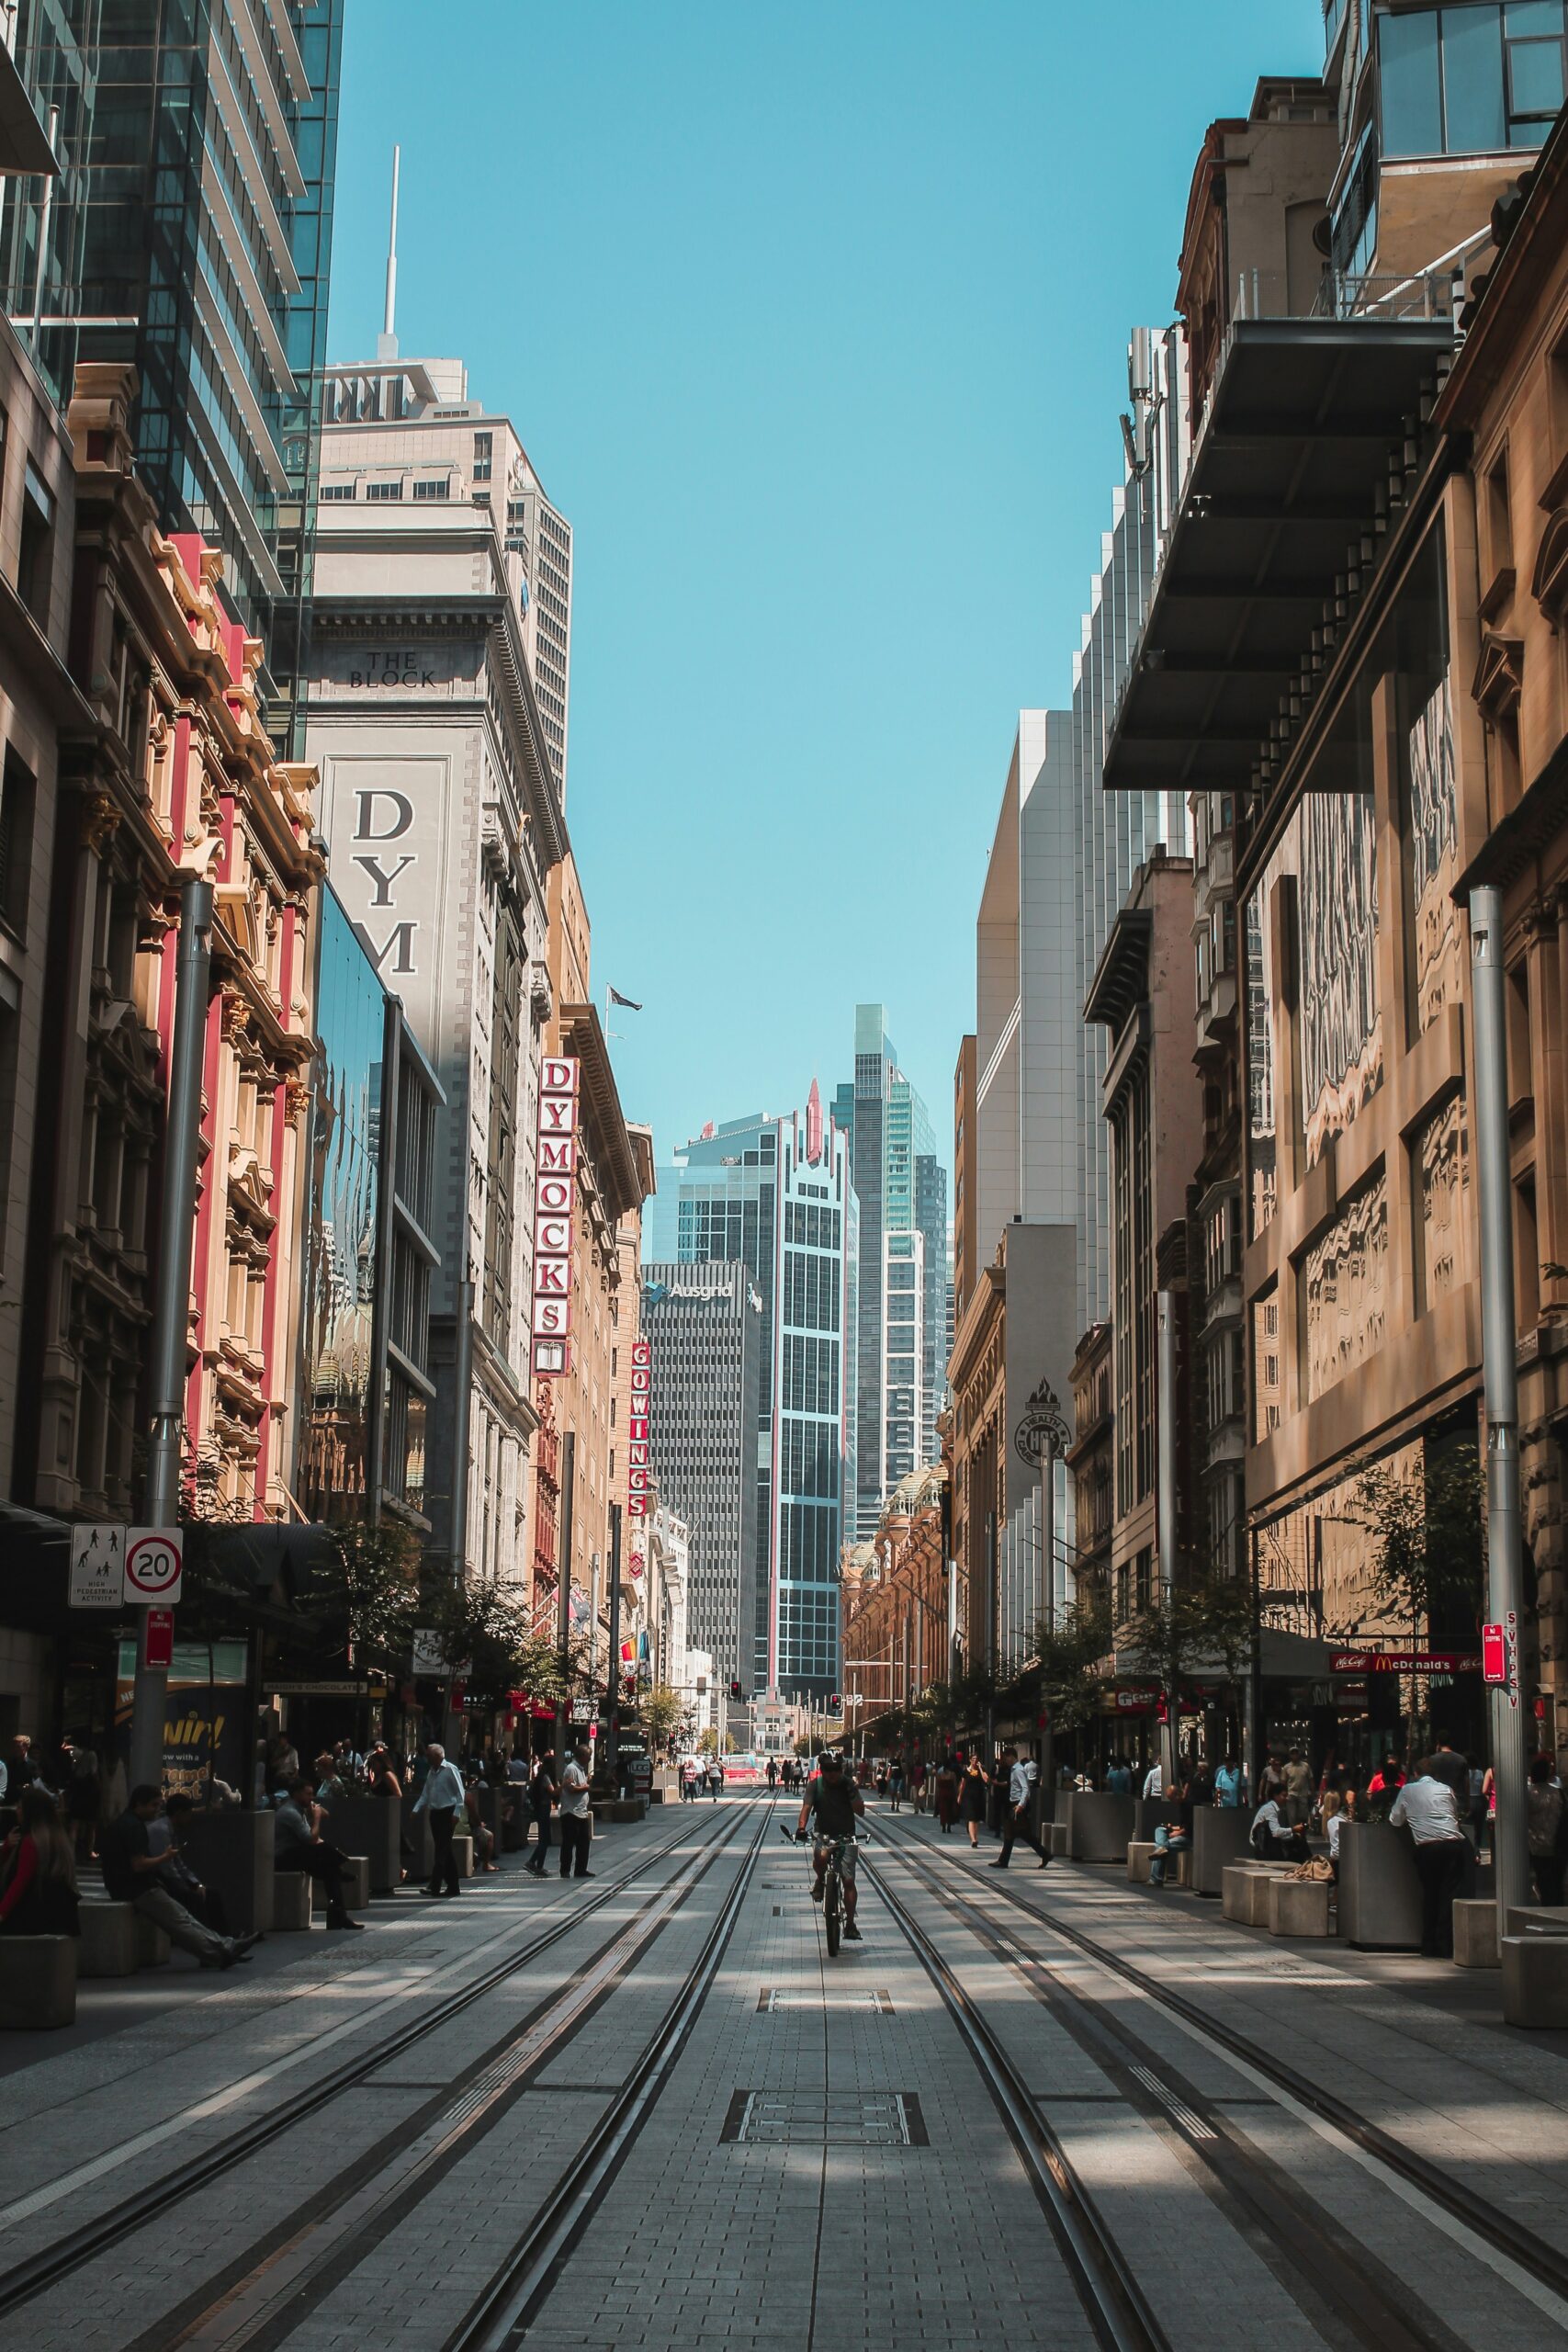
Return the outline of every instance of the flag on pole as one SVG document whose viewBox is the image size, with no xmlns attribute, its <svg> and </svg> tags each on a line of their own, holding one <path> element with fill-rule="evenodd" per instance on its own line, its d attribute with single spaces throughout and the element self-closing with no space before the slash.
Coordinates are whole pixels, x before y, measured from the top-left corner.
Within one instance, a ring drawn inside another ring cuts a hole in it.
<svg viewBox="0 0 1568 2352">
<path fill-rule="evenodd" d="M 628 1010 L 640 1012 L 643 1008 L 642 1004 L 626 998 L 612 986 L 606 989 L 611 1004 Z"/>
</svg>

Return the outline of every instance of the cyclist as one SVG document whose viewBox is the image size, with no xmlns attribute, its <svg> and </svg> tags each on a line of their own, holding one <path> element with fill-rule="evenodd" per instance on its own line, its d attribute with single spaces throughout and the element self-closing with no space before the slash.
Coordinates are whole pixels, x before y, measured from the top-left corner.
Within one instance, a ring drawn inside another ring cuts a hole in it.
<svg viewBox="0 0 1568 2352">
<path fill-rule="evenodd" d="M 803 1838 L 815 1819 L 813 1901 L 822 1902 L 829 1843 L 840 1838 L 845 1841 L 840 1865 L 844 1889 L 845 1940 L 861 1940 L 855 1919 L 857 1892 L 855 1876 L 856 1849 L 853 1843 L 856 1818 L 864 1815 L 864 1800 L 844 1770 L 843 1758 L 835 1749 L 822 1752 L 818 1771 L 807 1784 L 797 1826 L 797 1837 Z"/>
</svg>

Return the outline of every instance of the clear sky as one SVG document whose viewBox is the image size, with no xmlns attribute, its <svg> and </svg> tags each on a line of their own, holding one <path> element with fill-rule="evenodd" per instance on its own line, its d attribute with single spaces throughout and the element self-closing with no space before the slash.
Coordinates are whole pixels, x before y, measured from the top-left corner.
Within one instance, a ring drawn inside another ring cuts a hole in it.
<svg viewBox="0 0 1568 2352">
<path fill-rule="evenodd" d="M 391 142 L 403 146 L 398 333 L 404 352 L 465 356 L 474 393 L 512 417 L 575 538 L 569 816 L 593 924 L 593 972 L 647 1007 L 618 1018 L 617 1069 L 627 1115 L 652 1120 L 660 1155 L 711 1118 L 786 1109 L 852 1073 L 853 1004 L 875 999 L 949 1148 L 956 1045 L 974 1017 L 974 919 L 1019 707 L 1062 701 L 1120 462 L 1128 328 L 1169 319 L 1185 198 L 1208 121 L 1246 110 L 1258 75 L 1320 69 L 1321 0 L 347 0 L 333 283 L 332 357 L 368 355 L 380 318 Z"/>
</svg>

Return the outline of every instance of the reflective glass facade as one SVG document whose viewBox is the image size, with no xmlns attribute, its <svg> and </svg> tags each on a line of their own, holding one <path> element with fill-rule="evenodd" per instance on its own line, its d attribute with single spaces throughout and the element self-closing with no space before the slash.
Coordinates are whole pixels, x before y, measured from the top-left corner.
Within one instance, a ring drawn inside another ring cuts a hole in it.
<svg viewBox="0 0 1568 2352">
<path fill-rule="evenodd" d="M 65 170 L 52 204 L 41 273 L 39 189 L 24 180 L 7 201 L 1 250 L 9 312 L 21 322 L 39 317 L 39 359 L 63 390 L 77 359 L 132 361 L 141 381 L 135 420 L 138 465 L 165 529 L 197 531 L 225 555 L 225 594 L 249 632 L 265 641 L 274 690 L 268 722 L 284 750 L 298 753 L 301 736 L 292 694 L 307 633 L 332 233 L 343 0 L 21 0 L 16 60 L 44 121 L 58 105 Z"/>
</svg>

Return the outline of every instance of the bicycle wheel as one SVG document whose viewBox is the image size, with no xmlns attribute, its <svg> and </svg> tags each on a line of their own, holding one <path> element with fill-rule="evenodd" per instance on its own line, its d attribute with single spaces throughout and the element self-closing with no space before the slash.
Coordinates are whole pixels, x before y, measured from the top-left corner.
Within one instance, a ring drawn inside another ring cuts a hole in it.
<svg viewBox="0 0 1568 2352">
<path fill-rule="evenodd" d="M 829 1957 L 837 1956 L 840 1943 L 840 1892 L 837 1871 L 829 1871 L 824 1895 L 824 1919 Z"/>
</svg>

